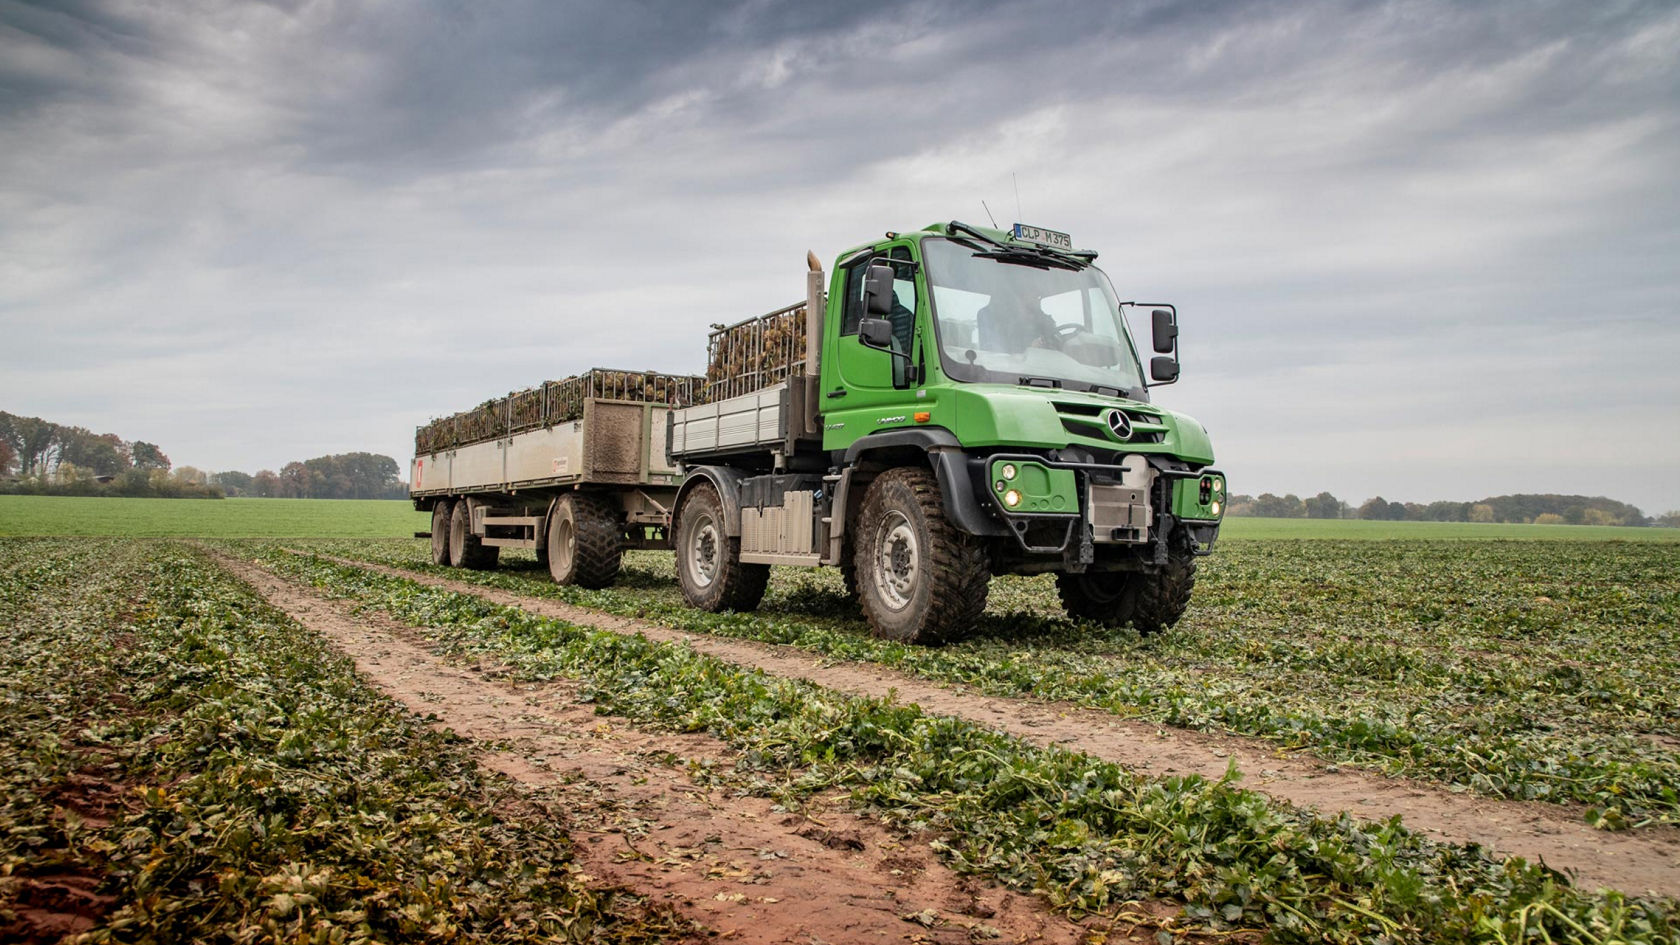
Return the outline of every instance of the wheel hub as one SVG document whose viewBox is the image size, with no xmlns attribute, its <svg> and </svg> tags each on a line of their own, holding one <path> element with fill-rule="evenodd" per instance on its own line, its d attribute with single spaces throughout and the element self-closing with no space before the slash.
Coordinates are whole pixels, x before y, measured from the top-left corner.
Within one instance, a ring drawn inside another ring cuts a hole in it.
<svg viewBox="0 0 1680 945">
<path fill-rule="evenodd" d="M 875 583 L 884 601 L 895 610 L 907 606 L 914 595 L 919 575 L 919 551 L 915 529 L 903 513 L 895 510 L 885 516 L 878 531 Z"/>
<path fill-rule="evenodd" d="M 707 587 L 715 580 L 718 568 L 720 539 L 713 521 L 709 517 L 702 520 L 694 530 L 690 548 L 691 574 L 696 584 L 701 587 Z"/>
</svg>

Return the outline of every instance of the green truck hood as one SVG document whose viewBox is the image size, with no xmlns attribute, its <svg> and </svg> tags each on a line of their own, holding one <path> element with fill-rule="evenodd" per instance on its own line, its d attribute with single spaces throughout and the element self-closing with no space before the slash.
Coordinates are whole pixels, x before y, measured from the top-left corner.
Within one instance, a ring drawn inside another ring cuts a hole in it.
<svg viewBox="0 0 1680 945">
<path fill-rule="evenodd" d="M 1016 446 L 1048 449 L 1083 445 L 1145 453 L 1165 453 L 1197 466 L 1214 463 L 1214 453 L 1206 430 L 1193 418 L 1155 405 L 1092 393 L 1037 389 L 991 384 L 955 384 L 947 393 L 954 406 L 956 434 L 965 446 Z M 1140 432 L 1133 442 L 1122 443 L 1104 434 L 1097 423 L 1108 408 L 1124 408 Z M 1140 442 L 1151 432 L 1149 420 L 1163 429 L 1161 442 Z"/>
</svg>

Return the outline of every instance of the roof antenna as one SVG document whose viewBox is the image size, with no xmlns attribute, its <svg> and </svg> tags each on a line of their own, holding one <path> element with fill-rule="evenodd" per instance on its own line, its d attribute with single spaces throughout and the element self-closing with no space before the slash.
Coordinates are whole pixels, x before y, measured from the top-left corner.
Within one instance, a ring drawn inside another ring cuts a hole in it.
<svg viewBox="0 0 1680 945">
<path fill-rule="evenodd" d="M 999 228 L 989 208 L 984 200 L 982 199 L 982 205 L 990 220 L 994 229 Z"/>
<path fill-rule="evenodd" d="M 1021 204 L 1017 176 L 1015 172 L 1012 172 L 1012 182 L 1014 186 L 1015 194 L 1017 202 L 1017 219 L 1024 219 L 1024 215 L 1021 210 Z"/>
</svg>

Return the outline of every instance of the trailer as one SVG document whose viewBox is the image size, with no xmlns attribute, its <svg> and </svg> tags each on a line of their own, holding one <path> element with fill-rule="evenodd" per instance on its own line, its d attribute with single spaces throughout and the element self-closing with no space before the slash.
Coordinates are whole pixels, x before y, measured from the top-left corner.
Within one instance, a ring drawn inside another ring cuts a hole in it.
<svg viewBox="0 0 1680 945">
<path fill-rule="evenodd" d="M 752 318 L 712 328 L 706 376 L 605 389 L 590 379 L 586 396 L 522 392 L 422 430 L 411 475 L 416 506 L 432 509 L 434 561 L 469 567 L 493 567 L 499 547 L 535 548 L 557 581 L 598 587 L 613 580 L 623 548 L 673 547 L 683 597 L 697 609 L 750 611 L 761 602 L 772 566 L 837 567 L 877 636 L 927 644 L 961 638 L 977 625 L 993 574 L 1051 572 L 1070 616 L 1150 633 L 1175 624 L 1190 602 L 1198 558 L 1212 552 L 1224 511 L 1226 484 L 1202 425 L 1152 402 L 1151 392 L 1179 375 L 1177 310 L 1169 304 L 1121 302 L 1090 251 L 1074 249 L 1066 234 L 1020 225 L 1007 232 L 952 221 L 874 241 L 839 254 L 831 276 L 808 254 L 805 299 Z M 1127 314 L 1148 319 L 1153 356 L 1145 374 Z"/>
<path fill-rule="evenodd" d="M 671 509 L 682 475 L 667 452 L 670 411 L 693 397 L 701 378 L 600 369 L 513 395 L 433 425 L 431 438 L 423 431 L 416 440 L 437 447 L 415 455 L 410 469 L 411 497 L 419 508 L 431 510 L 433 563 L 479 569 L 495 568 L 501 547 L 532 549 L 559 583 L 604 587 L 616 578 L 623 549 L 666 548 Z M 645 399 L 658 379 L 659 401 Z M 470 433 L 459 430 L 474 420 Z"/>
</svg>

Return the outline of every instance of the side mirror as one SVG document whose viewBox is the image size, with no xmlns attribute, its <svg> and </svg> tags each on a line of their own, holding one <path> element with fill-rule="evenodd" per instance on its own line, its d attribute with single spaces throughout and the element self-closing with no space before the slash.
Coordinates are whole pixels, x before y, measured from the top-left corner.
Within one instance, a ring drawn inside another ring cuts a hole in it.
<svg viewBox="0 0 1680 945">
<path fill-rule="evenodd" d="M 1152 335 L 1154 352 L 1165 354 L 1174 352 L 1178 333 L 1175 313 L 1168 309 L 1157 308 L 1152 311 Z"/>
<path fill-rule="evenodd" d="M 1150 371 L 1152 380 L 1161 383 L 1171 383 L 1177 380 L 1180 370 L 1178 361 L 1171 357 L 1158 356 L 1151 359 Z"/>
<path fill-rule="evenodd" d="M 859 337 L 860 343 L 867 347 L 885 350 L 890 349 L 892 337 L 892 325 L 890 321 L 884 318 L 874 317 L 868 317 L 861 320 L 859 324 Z"/>
<path fill-rule="evenodd" d="M 864 280 L 865 315 L 890 315 L 894 298 L 893 291 L 894 274 L 891 265 L 873 262 L 867 269 Z"/>
</svg>

